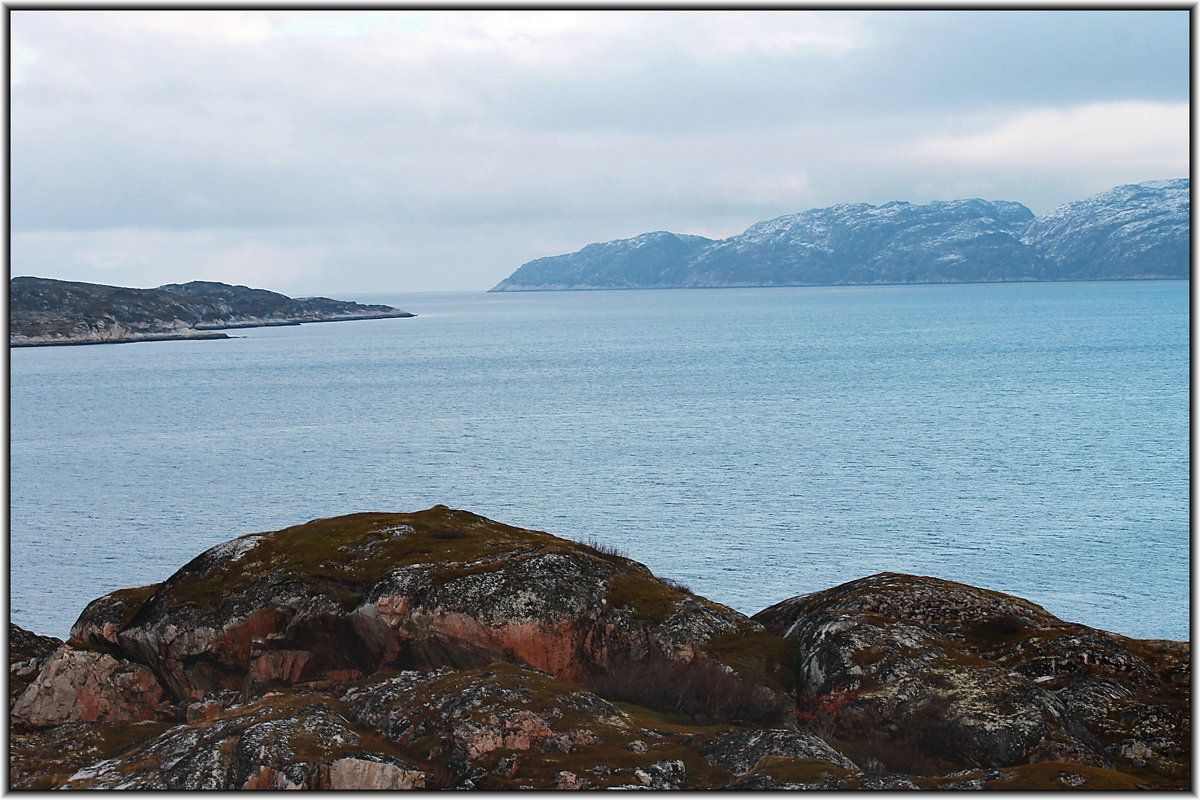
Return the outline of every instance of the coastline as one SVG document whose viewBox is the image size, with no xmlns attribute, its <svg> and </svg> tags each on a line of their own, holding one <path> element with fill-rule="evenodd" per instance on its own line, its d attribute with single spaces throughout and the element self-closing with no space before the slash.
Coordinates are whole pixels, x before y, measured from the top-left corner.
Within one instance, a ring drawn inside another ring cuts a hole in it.
<svg viewBox="0 0 1200 800">
<path fill-rule="evenodd" d="M 195 340 L 211 340 L 236 338 L 218 331 L 267 327 L 289 327 L 312 323 L 352 321 L 398 318 L 411 318 L 417 315 L 404 311 L 390 312 L 376 312 L 314 319 L 300 318 L 276 320 L 244 319 L 225 322 L 203 323 L 171 333 L 143 333 L 128 331 L 112 336 L 103 336 L 99 333 L 92 333 L 79 337 L 25 337 L 18 334 L 10 334 L 10 348 L 29 347 L 115 344 L 156 341 Z"/>
</svg>

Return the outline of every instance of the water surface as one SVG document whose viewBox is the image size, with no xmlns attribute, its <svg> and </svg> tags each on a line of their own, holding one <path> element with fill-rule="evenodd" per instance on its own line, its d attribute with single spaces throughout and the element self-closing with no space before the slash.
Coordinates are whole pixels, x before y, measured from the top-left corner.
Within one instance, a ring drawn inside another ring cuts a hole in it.
<svg viewBox="0 0 1200 800">
<path fill-rule="evenodd" d="M 1139 637 L 1189 637 L 1189 303 L 1187 281 L 989 285 L 358 296 L 363 302 L 391 302 L 419 317 L 238 331 L 236 340 L 13 349 L 10 364 L 10 588 L 12 621 L 62 638 L 88 601 L 112 589 L 160 581 L 203 549 L 234 536 L 357 511 L 412 511 L 441 503 L 575 539 L 604 541 L 702 594 L 750 614 L 779 600 L 885 570 L 933 575 L 1022 595 L 1067 619 Z"/>
</svg>

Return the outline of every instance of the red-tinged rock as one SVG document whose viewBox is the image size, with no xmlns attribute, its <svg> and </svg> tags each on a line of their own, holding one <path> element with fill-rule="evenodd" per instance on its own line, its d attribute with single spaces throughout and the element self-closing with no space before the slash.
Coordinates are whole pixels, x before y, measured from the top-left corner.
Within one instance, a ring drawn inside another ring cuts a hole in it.
<svg viewBox="0 0 1200 800">
<path fill-rule="evenodd" d="M 64 788 L 87 789 L 131 788 L 148 790 L 323 789 L 377 789 L 424 788 L 429 779 L 425 772 L 400 758 L 394 749 L 384 743 L 385 753 L 363 741 L 371 733 L 349 721 L 325 703 L 330 697 L 287 693 L 274 694 L 251 703 L 233 707 L 213 717 L 191 721 L 153 733 L 110 756 L 85 765 L 56 784 Z"/>
<path fill-rule="evenodd" d="M 11 720 L 15 727 L 42 728 L 65 723 L 128 720 L 150 720 L 164 718 L 174 713 L 166 694 L 152 671 L 143 666 L 120 660 L 106 653 L 77 649 L 64 644 L 46 660 L 37 676 L 17 699 L 11 711 Z"/>
<path fill-rule="evenodd" d="M 38 635 L 10 622 L 8 640 L 9 684 L 10 707 L 40 671 L 43 663 L 63 642 L 57 638 Z"/>
<path fill-rule="evenodd" d="M 427 776 L 423 771 L 383 759 L 373 760 L 360 756 L 340 758 L 327 765 L 323 765 L 315 771 L 312 788 L 340 791 L 425 789 Z"/>
<path fill-rule="evenodd" d="M 754 707 L 781 720 L 789 704 L 778 686 L 741 662 L 726 664 L 709 643 L 763 631 L 741 614 L 658 580 L 638 562 L 540 532 L 511 527 L 468 513 L 439 507 L 413 514 L 362 514 L 318 521 L 271 533 L 244 536 L 211 548 L 147 594 L 136 609 L 131 608 L 132 595 L 115 593 L 90 605 L 74 627 L 79 637 L 116 645 L 124 656 L 149 666 L 178 701 L 198 700 L 215 691 L 235 690 L 247 697 L 281 686 L 335 691 L 383 669 L 480 668 L 499 660 L 522 664 L 585 685 L 621 685 L 623 672 L 657 664 L 663 691 L 716 676 L 736 690 L 762 695 Z M 694 704 L 690 698 L 638 696 L 639 702 L 732 722 L 750 706 L 722 709 L 722 690 Z"/>
</svg>

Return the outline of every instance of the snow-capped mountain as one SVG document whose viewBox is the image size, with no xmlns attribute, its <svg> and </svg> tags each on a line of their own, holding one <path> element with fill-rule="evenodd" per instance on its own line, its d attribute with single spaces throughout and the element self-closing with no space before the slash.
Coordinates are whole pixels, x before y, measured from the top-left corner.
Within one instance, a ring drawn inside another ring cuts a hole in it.
<svg viewBox="0 0 1200 800">
<path fill-rule="evenodd" d="M 1141 278 L 1188 277 L 1190 264 L 1190 180 L 1185 178 L 1120 186 L 1085 200 L 1065 204 L 1037 218 L 1024 234 L 1023 240 L 1050 262 L 1053 273 L 1063 279 Z"/>
<path fill-rule="evenodd" d="M 1119 187 L 1084 201 L 1068 204 L 1037 218 L 1021 203 L 975 199 L 932 202 L 921 206 L 897 201 L 883 205 L 845 204 L 780 217 L 753 225 L 740 235 L 718 240 L 660 232 L 585 247 L 579 252 L 529 261 L 492 291 L 583 289 L 975 282 L 1109 278 L 1183 278 L 1189 276 L 1190 181 L 1179 179 Z"/>
</svg>

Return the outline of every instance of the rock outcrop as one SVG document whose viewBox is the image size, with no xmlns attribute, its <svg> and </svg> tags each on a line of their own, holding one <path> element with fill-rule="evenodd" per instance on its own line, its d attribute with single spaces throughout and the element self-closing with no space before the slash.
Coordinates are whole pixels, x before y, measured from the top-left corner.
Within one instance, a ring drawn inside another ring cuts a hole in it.
<svg viewBox="0 0 1200 800">
<path fill-rule="evenodd" d="M 11 703 L 10 787 L 142 789 L 357 788 L 927 788 L 1184 787 L 1189 782 L 1189 649 L 1185 643 L 1139 642 L 1063 622 L 1024 600 L 932 579 L 887 574 L 783 602 L 751 619 L 653 576 L 643 565 L 613 552 L 438 506 L 415 514 L 358 514 L 230 540 L 203 553 L 161 584 L 116 592 L 88 604 L 65 644 L 10 628 L 10 675 L 30 672 Z"/>
<path fill-rule="evenodd" d="M 720 646 L 729 638 L 763 636 L 762 628 L 735 611 L 663 584 L 638 562 L 541 533 L 509 527 L 466 513 L 438 507 L 418 514 L 366 514 L 314 522 L 273 533 L 244 536 L 209 549 L 159 586 L 113 593 L 90 604 L 72 630 L 72 637 L 150 667 L 176 702 L 186 704 L 226 689 L 248 698 L 277 687 L 339 692 L 355 681 L 387 669 L 476 668 L 498 661 L 513 661 L 589 687 L 628 671 L 657 670 L 662 683 L 723 679 L 728 695 L 711 697 L 711 709 L 689 696 L 660 699 L 675 711 L 723 716 L 730 701 L 782 706 L 790 675 L 777 682 L 743 683 L 738 675 L 754 664 L 724 664 Z"/>
<path fill-rule="evenodd" d="M 841 706 L 828 722 L 835 731 L 867 743 L 871 756 L 893 769 L 946 768 L 963 764 L 987 768 L 1053 761 L 1099 767 L 1144 767 L 1148 759 L 1159 759 L 1164 770 L 1179 769 L 1190 742 L 1190 650 L 1185 644 L 1133 640 L 1060 620 L 1037 605 L 1012 596 L 932 578 L 884 573 L 827 590 L 787 600 L 755 615 L 769 630 L 799 643 L 802 654 L 797 681 L 801 710 L 832 696 Z"/>
<path fill-rule="evenodd" d="M 383 305 L 367 305 L 324 298 L 292 298 L 265 290 L 205 281 L 166 285 L 153 289 L 138 289 L 29 277 L 11 278 L 9 300 L 10 346 L 86 344 L 205 338 L 229 338 L 226 334 L 213 332 L 222 329 L 298 324 L 312 322 L 412 317 L 411 313 Z"/>
<path fill-rule="evenodd" d="M 64 642 L 54 637 L 40 636 L 9 622 L 8 645 L 10 707 L 41 669 L 43 662 Z"/>
<path fill-rule="evenodd" d="M 858 203 L 814 209 L 757 223 L 738 235 L 719 240 L 661 232 L 587 246 L 574 253 L 537 259 L 523 265 L 491 291 L 645 288 L 882 284 L 1157 278 L 1187 278 L 1190 273 L 1190 180 L 1181 179 L 1123 186 L 1084 201 L 1068 204 L 1037 218 L 1021 203 L 975 199 L 932 202 L 922 205 L 894 201 L 880 206 Z"/>
</svg>

